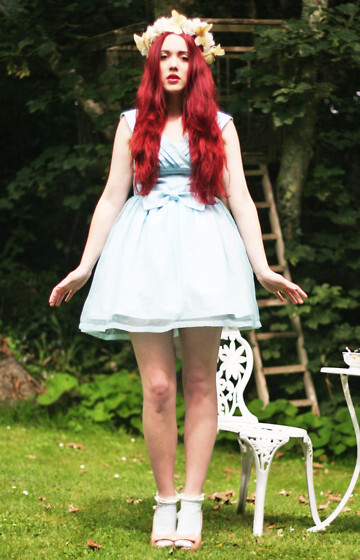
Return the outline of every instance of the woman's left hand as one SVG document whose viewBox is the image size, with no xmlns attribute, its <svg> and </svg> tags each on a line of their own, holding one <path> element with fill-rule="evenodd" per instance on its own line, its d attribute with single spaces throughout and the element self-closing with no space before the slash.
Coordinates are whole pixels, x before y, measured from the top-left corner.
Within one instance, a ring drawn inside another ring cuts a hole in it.
<svg viewBox="0 0 360 560">
<path fill-rule="evenodd" d="M 257 275 L 257 278 L 264 288 L 275 295 L 281 302 L 285 302 L 286 299 L 294 304 L 303 304 L 305 299 L 307 298 L 307 294 L 303 291 L 301 287 L 283 277 L 283 276 L 273 271 L 269 268 L 267 271 Z"/>
</svg>

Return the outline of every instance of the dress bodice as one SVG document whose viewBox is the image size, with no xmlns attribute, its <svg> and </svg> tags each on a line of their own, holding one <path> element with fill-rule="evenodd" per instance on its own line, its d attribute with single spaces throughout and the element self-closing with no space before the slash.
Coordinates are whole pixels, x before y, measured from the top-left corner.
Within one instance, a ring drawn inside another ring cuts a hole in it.
<svg viewBox="0 0 360 560">
<path fill-rule="evenodd" d="M 174 143 L 168 139 L 166 135 L 162 134 L 159 152 L 159 175 L 157 181 L 149 195 L 142 197 L 145 209 L 150 209 L 155 207 L 159 208 L 164 203 L 171 200 L 180 201 L 187 205 L 199 210 L 203 209 L 204 204 L 197 202 L 190 193 L 191 179 L 191 161 L 189 148 L 188 133 L 186 133 L 178 142 Z M 130 128 L 133 132 L 136 121 L 136 109 L 122 112 L 121 116 L 125 117 Z M 232 118 L 230 115 L 219 111 L 217 115 L 219 127 L 222 129 Z M 134 188 L 135 195 L 136 197 L 136 188 Z"/>
</svg>

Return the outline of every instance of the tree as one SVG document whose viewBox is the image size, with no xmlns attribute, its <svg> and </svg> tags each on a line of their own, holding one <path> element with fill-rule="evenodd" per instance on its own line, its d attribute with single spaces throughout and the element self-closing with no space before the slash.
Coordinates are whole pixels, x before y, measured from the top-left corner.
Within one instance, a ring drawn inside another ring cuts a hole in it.
<svg viewBox="0 0 360 560">
<path fill-rule="evenodd" d="M 308 176 L 308 171 L 313 155 L 317 131 L 318 115 L 327 99 L 329 111 L 332 105 L 331 99 L 346 85 L 351 84 L 351 76 L 359 65 L 359 7 L 353 3 L 343 4 L 333 9 L 327 9 L 325 0 L 304 0 L 301 19 L 285 20 L 280 29 L 258 29 L 255 41 L 255 52 L 246 54 L 243 58 L 252 65 L 238 71 L 238 83 L 250 86 L 240 95 L 248 100 L 255 112 L 259 111 L 264 115 L 270 115 L 273 125 L 279 134 L 277 143 L 280 150 L 280 166 L 277 179 L 278 201 L 285 235 L 289 240 L 300 231 L 300 223 L 302 192 Z M 352 82 L 354 96 L 356 92 L 356 84 Z"/>
</svg>

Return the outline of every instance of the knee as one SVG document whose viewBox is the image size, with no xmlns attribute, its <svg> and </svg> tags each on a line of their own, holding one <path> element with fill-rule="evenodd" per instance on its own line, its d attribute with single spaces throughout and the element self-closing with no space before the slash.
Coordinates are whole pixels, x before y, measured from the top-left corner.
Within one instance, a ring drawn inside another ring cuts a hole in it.
<svg viewBox="0 0 360 560">
<path fill-rule="evenodd" d="M 216 387 L 215 372 L 213 376 L 208 370 L 197 369 L 196 371 L 191 372 L 187 374 L 184 380 L 184 392 L 187 398 L 200 402 L 204 399 L 213 398 L 216 393 Z"/>
<path fill-rule="evenodd" d="M 160 378 L 154 378 L 148 384 L 145 390 L 144 387 L 144 402 L 152 407 L 155 413 L 160 413 L 172 405 L 175 400 L 176 388 L 173 383 L 166 379 Z"/>
</svg>

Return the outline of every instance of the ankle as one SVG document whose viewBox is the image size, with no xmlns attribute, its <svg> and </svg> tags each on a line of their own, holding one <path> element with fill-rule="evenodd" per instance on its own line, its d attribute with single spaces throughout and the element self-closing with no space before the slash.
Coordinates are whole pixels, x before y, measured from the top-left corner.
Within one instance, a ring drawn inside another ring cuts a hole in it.
<svg viewBox="0 0 360 560">
<path fill-rule="evenodd" d="M 181 493 L 182 494 L 177 494 L 178 497 L 181 502 L 185 501 L 188 502 L 199 503 L 201 504 L 204 500 L 204 495 L 203 493 L 199 494 Z"/>
<path fill-rule="evenodd" d="M 181 506 L 178 516 L 178 520 L 177 531 L 178 535 L 189 535 L 193 534 L 197 535 L 201 532 L 202 522 L 202 503 L 204 499 L 204 495 L 202 494 L 198 495 L 180 494 Z"/>
<path fill-rule="evenodd" d="M 177 495 L 165 497 L 159 497 L 157 493 L 155 496 L 155 500 L 157 503 L 155 510 L 153 521 L 153 532 L 157 535 L 169 535 L 176 530 L 177 508 L 178 497 Z"/>
<path fill-rule="evenodd" d="M 155 500 L 158 504 L 168 505 L 177 504 L 180 498 L 180 496 L 176 491 L 174 495 L 169 495 L 165 497 L 159 495 L 156 491 Z"/>
</svg>

